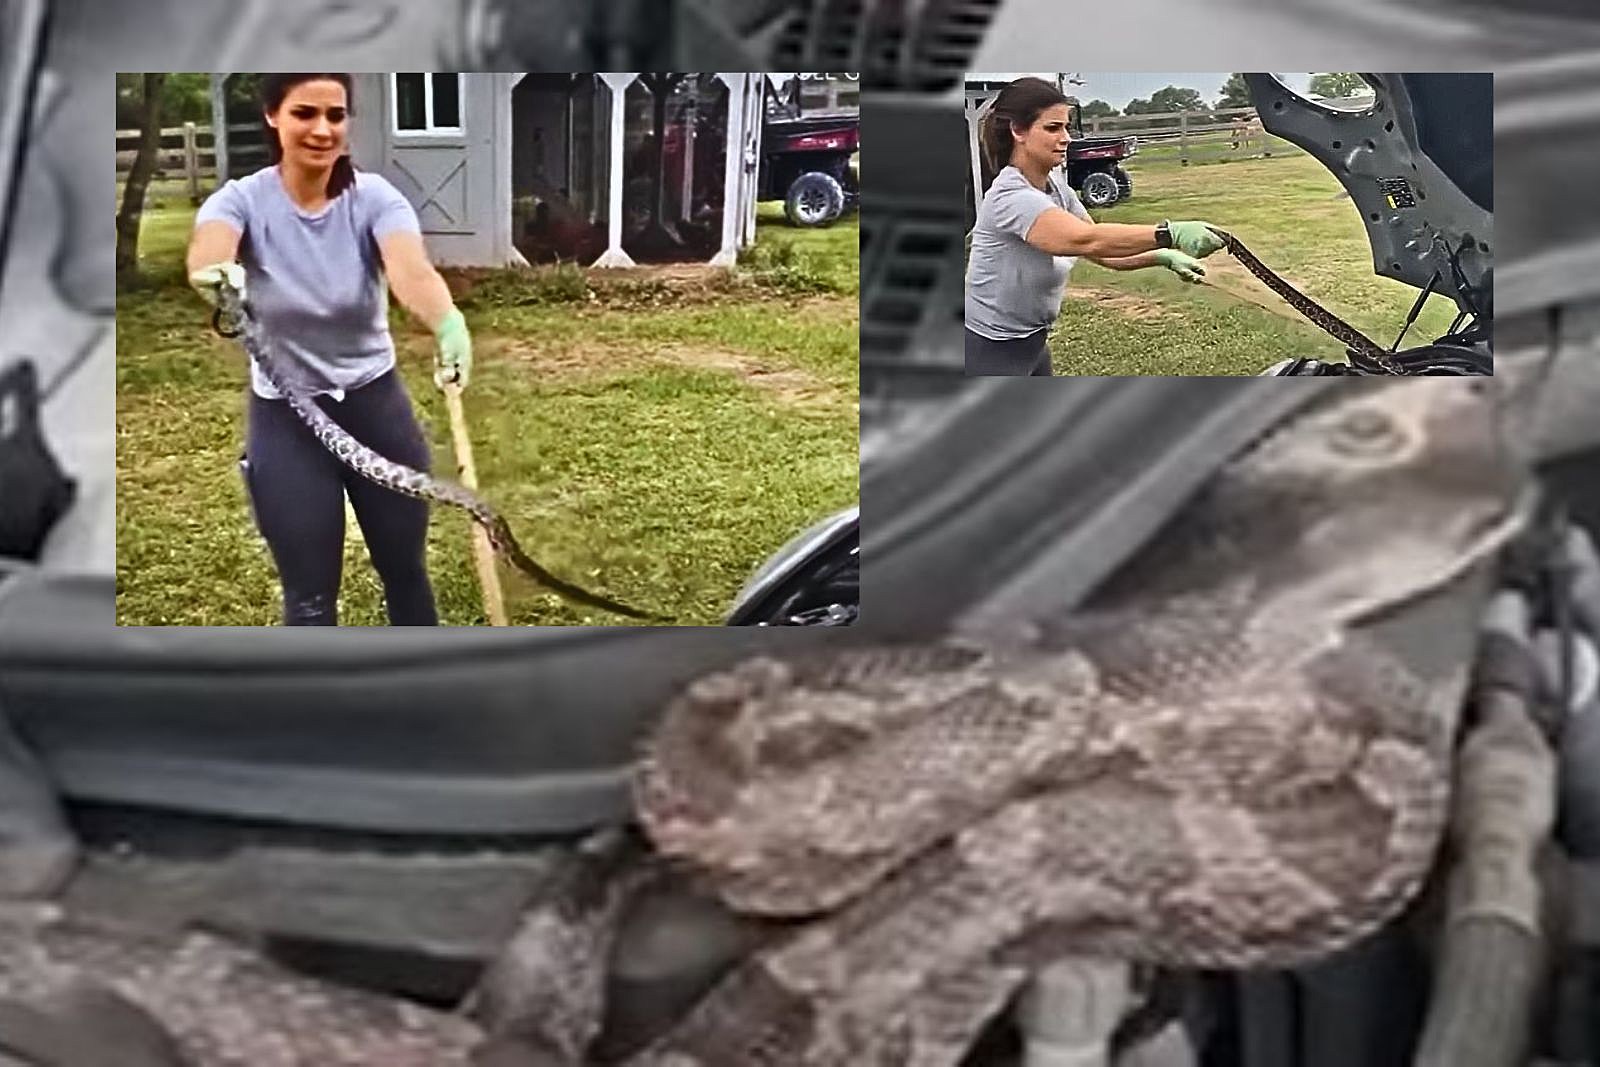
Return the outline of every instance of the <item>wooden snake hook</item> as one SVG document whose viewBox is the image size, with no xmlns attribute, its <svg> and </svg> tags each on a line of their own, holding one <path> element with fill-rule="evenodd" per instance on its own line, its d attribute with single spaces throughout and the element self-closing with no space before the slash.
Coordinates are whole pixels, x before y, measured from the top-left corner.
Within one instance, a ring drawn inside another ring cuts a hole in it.
<svg viewBox="0 0 1600 1067">
<path fill-rule="evenodd" d="M 495 554 L 486 529 L 479 522 L 472 522 L 473 555 L 485 611 L 491 626 L 507 626 L 508 620 L 495 562 Z M 443 391 L 449 415 L 460 483 L 469 490 L 477 490 L 475 464 L 461 397 L 462 387 L 457 379 L 444 383 Z"/>
</svg>

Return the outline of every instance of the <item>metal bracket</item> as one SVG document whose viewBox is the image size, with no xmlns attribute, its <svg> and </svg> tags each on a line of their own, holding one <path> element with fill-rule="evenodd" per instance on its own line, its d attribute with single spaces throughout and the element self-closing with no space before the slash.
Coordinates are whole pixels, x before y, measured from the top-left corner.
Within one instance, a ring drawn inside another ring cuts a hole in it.
<svg viewBox="0 0 1600 1067">
<path fill-rule="evenodd" d="M 0 375 L 0 557 L 15 557 L 35 561 L 50 530 L 70 506 L 76 495 L 76 482 L 65 475 L 45 443 L 41 432 L 36 372 L 32 362 L 25 359 Z"/>
<path fill-rule="evenodd" d="M 45 0 L 0 0 L 0 277 L 3 277 L 12 214 L 38 78 L 44 46 L 48 6 Z"/>
</svg>

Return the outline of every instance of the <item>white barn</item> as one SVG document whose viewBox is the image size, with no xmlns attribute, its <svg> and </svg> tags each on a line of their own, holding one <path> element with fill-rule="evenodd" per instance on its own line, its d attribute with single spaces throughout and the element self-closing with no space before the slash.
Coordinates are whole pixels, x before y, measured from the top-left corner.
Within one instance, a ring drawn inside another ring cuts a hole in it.
<svg viewBox="0 0 1600 1067">
<path fill-rule="evenodd" d="M 668 262 L 728 265 L 753 240 L 763 106 L 762 74 L 604 73 L 375 73 L 354 75 L 350 149 L 357 167 L 385 175 L 416 206 L 430 254 L 440 265 L 501 266 L 561 260 L 602 267 Z M 221 120 L 222 76 L 218 74 L 214 94 Z M 226 145 L 218 145 L 219 177 L 226 167 Z"/>
</svg>

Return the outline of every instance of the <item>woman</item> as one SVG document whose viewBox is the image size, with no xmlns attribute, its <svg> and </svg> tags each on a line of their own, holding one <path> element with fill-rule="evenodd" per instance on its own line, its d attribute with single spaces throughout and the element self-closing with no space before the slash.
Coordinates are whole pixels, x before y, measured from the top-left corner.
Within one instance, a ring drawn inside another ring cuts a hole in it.
<svg viewBox="0 0 1600 1067">
<path fill-rule="evenodd" d="M 1052 84 L 1030 76 L 1011 83 L 998 95 L 980 130 L 980 141 L 992 164 L 1004 163 L 985 194 L 972 235 L 965 303 L 965 358 L 967 375 L 1051 375 L 1050 354 L 1046 345 L 1047 331 L 1060 312 L 1068 274 L 1079 256 L 1119 271 L 1162 265 L 1192 283 L 1205 274 L 1198 260 L 1224 247 L 1204 222 L 1163 222 L 1159 225 L 1095 223 L 1072 190 L 1050 176 L 1065 159 L 1069 139 L 1067 98 Z"/>
<path fill-rule="evenodd" d="M 433 330 L 437 340 L 435 383 L 468 382 L 472 347 L 466 324 L 442 278 L 428 261 L 414 208 L 384 177 L 356 171 L 345 152 L 351 89 L 349 74 L 269 74 L 261 85 L 271 167 L 225 184 L 199 210 L 188 254 L 191 283 L 214 304 L 223 279 L 245 289 L 255 314 L 305 391 L 353 437 L 389 458 L 423 470 L 430 466 L 430 454 L 397 371 L 388 323 L 385 281 L 401 304 Z M 348 495 L 384 589 L 389 622 L 394 625 L 438 625 L 425 559 L 428 504 L 381 487 L 352 472 L 323 447 L 254 366 L 243 467 L 256 521 L 272 553 L 281 579 L 285 625 L 336 625 L 345 527 L 344 495 Z"/>
</svg>

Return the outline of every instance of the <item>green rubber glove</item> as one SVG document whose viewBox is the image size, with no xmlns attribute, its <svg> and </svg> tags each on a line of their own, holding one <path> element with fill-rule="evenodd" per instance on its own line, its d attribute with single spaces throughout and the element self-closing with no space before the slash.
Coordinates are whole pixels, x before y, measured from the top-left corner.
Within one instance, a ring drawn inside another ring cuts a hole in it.
<svg viewBox="0 0 1600 1067">
<path fill-rule="evenodd" d="M 236 261 L 224 261 L 195 270 L 189 276 L 189 284 L 213 306 L 218 306 L 220 301 L 218 290 L 225 282 L 237 290 L 241 300 L 245 300 L 246 290 L 244 267 Z"/>
<path fill-rule="evenodd" d="M 1204 267 L 1198 260 L 1175 249 L 1161 249 L 1154 253 L 1157 262 L 1175 273 L 1186 282 L 1197 283 L 1203 280 L 1205 273 Z"/>
<path fill-rule="evenodd" d="M 1214 233 L 1207 223 L 1198 221 L 1169 222 L 1174 248 L 1188 255 L 1198 258 L 1203 258 L 1225 247 L 1223 240 Z"/>
<path fill-rule="evenodd" d="M 463 389 L 467 386 L 470 376 L 472 357 L 471 338 L 463 314 L 453 307 L 435 331 L 437 341 L 435 383 L 440 389 L 453 380 Z"/>
</svg>

